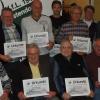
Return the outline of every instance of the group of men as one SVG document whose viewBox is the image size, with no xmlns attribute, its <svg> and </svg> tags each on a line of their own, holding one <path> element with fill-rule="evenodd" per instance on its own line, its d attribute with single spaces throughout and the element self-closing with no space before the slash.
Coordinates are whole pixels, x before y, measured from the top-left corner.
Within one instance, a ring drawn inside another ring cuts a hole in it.
<svg viewBox="0 0 100 100">
<path fill-rule="evenodd" d="M 70 19 L 67 23 L 64 18 L 64 17 L 60 15 L 60 13 L 62 9 L 62 5 L 60 1 L 55 1 L 52 3 L 53 15 L 50 16 L 50 18 L 44 15 L 42 15 L 42 4 L 40 0 L 33 0 L 31 5 L 32 11 L 31 15 L 22 19 L 21 24 L 21 28 L 14 23 L 13 12 L 10 8 L 3 8 L 1 13 L 0 30 L 0 77 L 3 87 L 3 94 L 4 95 L 0 96 L 0 100 L 10 100 L 8 99 L 15 100 L 90 100 L 94 99 L 95 100 L 99 100 L 100 94 L 100 82 L 98 82 L 98 74 L 97 72 L 100 65 L 100 38 L 98 34 L 100 34 L 97 30 L 96 24 L 93 19 L 93 15 L 95 11 L 93 7 L 91 6 L 86 6 L 84 12 L 85 10 L 85 17 L 83 21 L 80 20 L 82 13 L 82 8 L 77 5 L 72 6 L 70 12 Z M 32 79 L 41 78 L 43 77 L 47 77 L 49 78 L 50 90 L 47 96 L 36 97 L 32 98 L 27 98 L 24 94 L 22 80 L 27 79 Z M 88 77 L 90 81 L 91 89 L 91 91 L 88 97 L 76 97 L 74 98 L 69 95 L 70 94 L 65 91 L 65 87 L 64 78 L 68 77 L 66 78 L 81 77 Z M 72 36 L 90 37 L 92 42 L 93 42 L 93 51 L 91 54 L 84 56 L 85 55 L 82 56 L 72 52 L 73 47 L 69 40 Z M 19 42 L 21 41 L 26 41 L 27 46 L 26 51 L 27 56 L 25 57 L 12 58 L 8 55 L 5 55 L 4 50 L 4 43 Z M 28 38 L 29 37 L 27 37 L 29 33 L 36 33 L 39 32 L 48 32 L 49 42 L 47 47 L 43 47 L 39 48 L 36 43 L 29 43 Z M 60 43 L 61 45 L 60 50 L 61 54 L 56 55 L 53 59 L 49 57 L 49 52 L 53 47 L 55 43 Z M 86 71 L 85 73 L 83 70 L 84 68 Z"/>
</svg>

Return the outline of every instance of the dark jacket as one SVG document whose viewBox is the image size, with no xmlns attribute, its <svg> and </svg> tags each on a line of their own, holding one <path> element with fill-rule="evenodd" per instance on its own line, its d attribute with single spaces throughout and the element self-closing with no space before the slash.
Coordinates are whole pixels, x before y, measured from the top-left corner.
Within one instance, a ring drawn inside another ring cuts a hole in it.
<svg viewBox="0 0 100 100">
<path fill-rule="evenodd" d="M 20 79 L 16 79 L 16 81 L 14 85 L 15 85 L 15 91 L 17 95 L 19 93 L 17 92 L 23 91 L 23 87 L 22 80 L 27 79 L 32 79 L 32 72 L 29 64 L 27 59 L 25 60 L 20 64 L 22 65 L 18 67 L 18 71 L 19 73 L 17 78 L 18 78 Z M 39 68 L 41 77 L 48 77 L 49 78 L 49 82 L 50 90 L 52 91 L 56 91 L 55 85 L 53 79 L 53 73 L 52 75 L 53 71 L 52 73 L 53 63 L 50 63 L 50 67 L 46 67 L 48 66 L 44 64 L 46 63 L 41 62 L 41 59 L 39 62 Z M 29 100 L 31 100 L 30 98 Z"/>
<path fill-rule="evenodd" d="M 61 95 L 66 91 L 65 84 L 65 78 L 73 78 L 84 77 L 88 77 L 88 76 L 85 66 L 84 62 L 82 57 L 76 53 L 73 53 L 70 59 L 70 61 L 68 61 L 66 57 L 65 57 L 61 54 L 56 55 L 54 58 L 56 62 L 56 66 L 54 70 L 55 70 L 56 73 L 55 78 L 55 83 L 58 91 Z M 74 99 L 77 100 L 79 99 Z M 86 99 L 81 99 L 84 100 Z"/>
<path fill-rule="evenodd" d="M 93 42 L 93 41 L 97 34 L 97 23 L 93 22 L 92 22 L 89 28 L 89 36 L 92 42 Z"/>
</svg>

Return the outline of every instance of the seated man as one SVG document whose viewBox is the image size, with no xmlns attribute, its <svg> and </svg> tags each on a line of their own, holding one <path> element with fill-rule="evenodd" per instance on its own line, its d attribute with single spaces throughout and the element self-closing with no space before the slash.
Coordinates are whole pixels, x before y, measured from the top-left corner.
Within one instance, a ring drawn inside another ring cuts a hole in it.
<svg viewBox="0 0 100 100">
<path fill-rule="evenodd" d="M 93 49 L 92 53 L 86 56 L 85 61 L 86 59 L 87 68 L 89 72 L 95 86 L 95 93 L 94 100 L 100 100 L 100 82 L 98 82 L 98 69 L 100 66 L 100 38 L 99 38 L 95 39 L 95 41 L 93 43 Z"/>
<path fill-rule="evenodd" d="M 9 100 L 9 94 L 11 90 L 11 87 L 10 80 L 1 62 L 0 63 L 0 78 L 3 89 L 3 95 L 0 96 L 0 100 Z"/>
<path fill-rule="evenodd" d="M 39 49 L 37 45 L 33 43 L 34 44 L 28 44 L 27 47 L 27 59 L 22 62 L 22 66 L 19 66 L 19 77 L 18 81 L 17 81 L 15 86 L 16 92 L 18 96 L 19 100 L 25 100 L 26 98 L 23 92 L 22 80 L 27 79 L 33 79 L 31 78 L 35 79 L 33 78 L 37 79 L 35 78 L 47 77 L 49 78 L 50 88 L 50 92 L 48 93 L 49 95 L 45 97 L 40 97 L 30 98 L 27 100 L 34 100 L 32 99 L 37 100 L 46 100 L 48 99 L 53 100 L 51 99 L 55 100 L 56 98 L 56 100 L 58 99 L 54 96 L 56 95 L 54 81 L 53 83 L 52 69 L 51 71 L 52 67 L 50 66 L 54 66 L 50 62 L 46 62 L 39 58 L 39 53 L 40 55 Z M 24 70 L 21 70 L 22 69 Z"/>
<path fill-rule="evenodd" d="M 88 76 L 85 66 L 84 62 L 81 56 L 76 53 L 73 53 L 72 50 L 72 45 L 69 40 L 64 39 L 63 41 L 62 39 L 60 50 L 61 53 L 56 55 L 55 56 L 54 58 L 56 62 L 56 66 L 54 70 L 55 70 L 56 75 L 55 76 L 55 83 L 58 91 L 61 96 L 64 100 L 88 100 L 88 97 L 84 96 L 85 97 L 81 96 L 83 97 L 71 97 L 67 92 L 66 94 L 65 81 L 64 82 L 65 78 L 73 78 L 84 77 L 88 77 Z M 90 96 L 93 96 L 93 92 L 91 90 Z"/>
</svg>

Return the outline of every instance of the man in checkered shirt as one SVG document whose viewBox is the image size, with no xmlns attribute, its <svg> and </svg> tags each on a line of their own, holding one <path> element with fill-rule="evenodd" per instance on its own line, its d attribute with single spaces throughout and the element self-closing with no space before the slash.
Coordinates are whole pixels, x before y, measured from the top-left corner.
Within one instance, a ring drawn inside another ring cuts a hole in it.
<svg viewBox="0 0 100 100">
<path fill-rule="evenodd" d="M 59 32 L 57 37 L 56 38 L 56 43 L 60 43 L 62 39 L 67 37 L 70 36 L 76 36 L 85 37 L 89 37 L 89 31 L 88 27 L 84 22 L 80 20 L 82 14 L 82 10 L 80 6 L 74 6 L 72 7 L 71 8 L 71 13 L 70 11 L 71 17 L 71 21 L 68 22 L 62 25 L 60 32 Z"/>
</svg>

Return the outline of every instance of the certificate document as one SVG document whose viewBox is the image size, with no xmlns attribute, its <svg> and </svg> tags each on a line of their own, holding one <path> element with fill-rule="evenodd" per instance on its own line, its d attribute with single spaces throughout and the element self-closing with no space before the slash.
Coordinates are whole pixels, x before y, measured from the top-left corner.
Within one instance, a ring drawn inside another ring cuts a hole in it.
<svg viewBox="0 0 100 100">
<path fill-rule="evenodd" d="M 98 69 L 98 80 L 100 83 L 100 66 Z"/>
<path fill-rule="evenodd" d="M 48 32 L 40 32 L 36 33 L 29 33 L 28 36 L 28 44 L 32 43 L 36 43 L 39 47 L 44 47 L 48 46 L 49 40 L 48 36 Z"/>
<path fill-rule="evenodd" d="M 66 90 L 66 92 L 70 94 L 72 96 L 85 96 L 89 95 L 90 91 L 89 82 L 87 77 L 82 77 L 84 78 L 65 78 Z"/>
<path fill-rule="evenodd" d="M 1 82 L 1 79 L 0 81 L 0 97 L 3 93 L 3 90 Z"/>
<path fill-rule="evenodd" d="M 26 56 L 26 42 L 24 41 L 20 41 L 22 42 L 14 42 L 8 43 L 4 43 L 4 49 L 5 55 L 9 55 L 11 58 L 21 57 Z"/>
<path fill-rule="evenodd" d="M 34 97 L 41 96 L 48 95 L 49 89 L 49 82 L 48 77 L 43 77 L 45 78 L 41 78 L 33 79 L 23 80 L 24 96 L 25 95 L 27 97 Z"/>
<path fill-rule="evenodd" d="M 60 53 L 60 45 L 59 44 L 55 44 L 54 46 L 50 51 L 50 56 L 52 57 L 59 53 Z"/>
<path fill-rule="evenodd" d="M 80 52 L 88 53 L 91 49 L 91 48 L 90 44 L 91 46 L 90 38 L 81 37 L 75 36 L 73 36 L 73 38 L 71 42 L 73 45 L 73 51 Z"/>
</svg>

